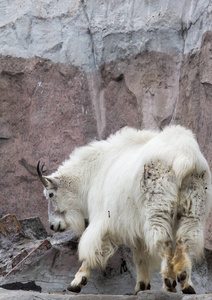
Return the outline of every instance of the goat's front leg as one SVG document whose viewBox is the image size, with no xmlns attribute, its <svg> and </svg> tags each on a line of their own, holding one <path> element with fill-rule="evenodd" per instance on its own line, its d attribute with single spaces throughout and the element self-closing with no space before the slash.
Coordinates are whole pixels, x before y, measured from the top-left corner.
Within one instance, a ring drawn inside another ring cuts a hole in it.
<svg viewBox="0 0 212 300">
<path fill-rule="evenodd" d="M 78 246 L 79 260 L 82 261 L 82 265 L 76 274 L 74 279 L 68 287 L 67 289 L 70 291 L 79 293 L 84 285 L 87 283 L 91 269 L 93 269 L 98 266 L 104 267 L 106 265 L 107 259 L 111 256 L 113 252 L 112 244 L 107 241 L 107 239 L 104 239 L 105 231 L 103 225 L 99 222 L 91 222 L 81 237 L 80 242 Z M 106 245 L 106 247 L 103 246 Z"/>
<path fill-rule="evenodd" d="M 137 277 L 135 289 L 136 295 L 139 291 L 150 290 L 150 278 L 149 263 L 149 259 L 148 252 L 144 250 L 142 245 L 137 245 L 137 247 L 133 249 L 132 248 L 133 254 L 133 258 L 136 269 Z"/>
<path fill-rule="evenodd" d="M 86 285 L 90 274 L 90 269 L 86 261 L 83 261 L 83 262 L 80 268 L 76 274 L 74 279 L 71 283 L 67 288 L 68 290 L 72 292 L 79 293 L 81 291 L 82 287 Z"/>
</svg>

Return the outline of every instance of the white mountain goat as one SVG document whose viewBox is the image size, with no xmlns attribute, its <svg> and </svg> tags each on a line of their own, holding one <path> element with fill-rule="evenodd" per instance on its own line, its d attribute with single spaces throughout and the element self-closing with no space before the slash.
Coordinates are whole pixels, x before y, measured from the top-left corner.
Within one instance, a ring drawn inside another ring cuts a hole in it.
<svg viewBox="0 0 212 300">
<path fill-rule="evenodd" d="M 150 288 L 150 277 L 155 268 L 160 264 L 163 281 L 163 289 L 167 291 L 176 292 L 176 275 L 183 293 L 195 293 L 191 279 L 192 262 L 201 257 L 204 247 L 204 232 L 206 219 L 211 205 L 211 177 L 209 168 L 191 131 L 179 126 L 166 127 L 162 132 L 134 129 L 127 127 L 110 136 L 107 140 L 95 141 L 86 146 L 77 148 L 63 164 L 50 176 L 42 175 L 43 167 L 37 166 L 38 174 L 44 186 L 44 193 L 49 202 L 49 218 L 51 230 L 60 231 L 71 229 L 81 236 L 78 249 L 79 257 L 82 264 L 74 279 L 68 287 L 70 291 L 79 292 L 88 281 L 90 270 L 98 266 L 105 268 L 108 258 L 112 256 L 119 245 L 124 244 L 131 248 L 137 273 L 136 292 Z M 85 218 L 89 219 L 89 226 L 85 229 Z"/>
</svg>

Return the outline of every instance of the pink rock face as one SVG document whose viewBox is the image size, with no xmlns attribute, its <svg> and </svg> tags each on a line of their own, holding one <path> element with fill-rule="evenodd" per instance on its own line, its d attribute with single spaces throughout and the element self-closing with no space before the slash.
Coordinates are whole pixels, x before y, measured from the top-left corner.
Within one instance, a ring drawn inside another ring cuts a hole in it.
<svg viewBox="0 0 212 300">
<path fill-rule="evenodd" d="M 55 170 L 62 161 L 67 158 L 71 151 L 77 146 L 83 145 L 88 142 L 97 135 L 96 126 L 92 105 L 89 96 L 86 77 L 78 70 L 74 67 L 70 67 L 59 64 L 55 65 L 49 61 L 36 58 L 28 60 L 6 57 L 1 57 L 0 61 L 1 75 L 0 81 L 1 89 L 0 95 L 1 101 L 1 124 L 0 128 L 1 158 L 1 214 L 14 213 L 19 218 L 39 215 L 44 223 L 47 225 L 47 204 L 42 195 L 42 186 L 38 179 L 36 172 L 36 165 L 39 160 L 43 163 L 45 162 L 47 172 L 50 173 Z"/>
<path fill-rule="evenodd" d="M 201 150 L 208 162 L 212 171 L 212 151 L 211 153 L 212 145 L 212 105 L 211 107 L 212 92 L 212 32 L 208 32 L 203 35 L 201 49 L 197 52 L 193 54 L 189 54 L 183 57 L 181 65 L 179 93 L 179 99 L 176 108 L 176 113 L 175 122 L 191 129 L 195 133 Z M 212 212 L 208 219 L 206 230 L 206 247 L 212 248 Z"/>
<path fill-rule="evenodd" d="M 0 193 L 1 205 L 0 210 L 2 214 L 15 214 L 20 219 L 38 215 L 48 229 L 47 203 L 42 195 L 42 186 L 37 177 L 36 166 L 38 161 L 45 162 L 47 173 L 55 171 L 61 162 L 68 157 L 74 148 L 85 144 L 95 138 L 105 138 L 111 133 L 126 125 L 141 128 L 161 129 L 165 126 L 171 124 L 181 124 L 193 130 L 196 135 L 203 153 L 212 168 L 212 157 L 211 153 L 212 143 L 211 119 L 212 111 L 211 101 L 212 97 L 211 53 L 212 33 L 208 32 L 203 36 L 202 45 L 200 51 L 182 56 L 176 53 L 165 54 L 157 52 L 144 52 L 137 55 L 114 61 L 102 66 L 96 73 L 84 73 L 75 67 L 63 64 L 55 64 L 48 60 L 37 58 L 25 59 L 0 56 L 0 69 L 1 73 L 0 82 L 1 116 L 0 132 L 1 184 Z M 206 237 L 206 247 L 212 247 L 211 237 L 212 223 L 209 218 Z"/>
</svg>

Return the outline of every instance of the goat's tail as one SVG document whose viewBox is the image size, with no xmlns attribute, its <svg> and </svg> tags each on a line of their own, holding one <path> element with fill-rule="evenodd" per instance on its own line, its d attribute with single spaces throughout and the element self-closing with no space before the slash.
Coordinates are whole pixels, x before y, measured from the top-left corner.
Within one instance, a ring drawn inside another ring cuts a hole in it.
<svg viewBox="0 0 212 300">
<path fill-rule="evenodd" d="M 161 143 L 162 140 L 167 147 L 164 149 L 163 144 L 161 144 L 163 158 L 165 154 L 165 161 L 170 161 L 168 162 L 172 165 L 172 169 L 175 173 L 178 185 L 180 186 L 184 178 L 193 173 L 201 174 L 204 171 L 208 172 L 208 165 L 203 155 L 202 154 L 196 139 L 192 132 L 178 125 L 177 126 L 173 126 L 165 128 L 158 137 L 158 139 Z"/>
<path fill-rule="evenodd" d="M 185 177 L 194 172 L 194 171 L 196 167 L 196 161 L 194 158 L 194 157 L 181 154 L 178 154 L 174 159 L 173 163 L 172 168 L 175 173 L 178 186 L 181 186 L 182 181 Z"/>
</svg>

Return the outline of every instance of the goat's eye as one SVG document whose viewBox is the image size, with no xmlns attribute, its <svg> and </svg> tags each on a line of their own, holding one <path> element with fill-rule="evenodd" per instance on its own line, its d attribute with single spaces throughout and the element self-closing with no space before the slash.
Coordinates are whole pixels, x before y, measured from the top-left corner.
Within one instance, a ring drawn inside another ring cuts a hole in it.
<svg viewBox="0 0 212 300">
<path fill-rule="evenodd" d="M 52 194 L 51 192 L 49 195 L 50 198 L 54 196 L 53 192 Z"/>
</svg>

